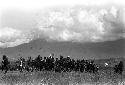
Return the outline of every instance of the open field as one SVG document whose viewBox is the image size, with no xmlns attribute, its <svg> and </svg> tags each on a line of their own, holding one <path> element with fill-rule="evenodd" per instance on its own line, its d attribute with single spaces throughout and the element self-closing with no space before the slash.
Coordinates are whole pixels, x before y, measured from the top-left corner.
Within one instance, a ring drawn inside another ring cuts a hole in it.
<svg viewBox="0 0 125 85">
<path fill-rule="evenodd" d="M 95 74 L 91 73 L 87 73 L 73 72 L 58 73 L 50 72 L 22 72 L 24 73 L 16 72 L 8 72 L 7 74 L 3 74 L 3 72 L 0 72 L 0 85 L 125 85 L 125 75 L 124 71 L 122 76 L 114 73 L 113 70 L 106 69 L 108 70 L 102 70 Z"/>
</svg>

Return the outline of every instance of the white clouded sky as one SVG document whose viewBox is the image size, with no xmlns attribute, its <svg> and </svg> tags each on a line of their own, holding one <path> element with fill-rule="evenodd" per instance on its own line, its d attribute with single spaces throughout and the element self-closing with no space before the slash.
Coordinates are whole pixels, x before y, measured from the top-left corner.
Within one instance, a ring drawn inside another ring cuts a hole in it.
<svg viewBox="0 0 125 85">
<path fill-rule="evenodd" d="M 125 14 L 124 1 L 122 0 L 108 1 L 110 0 L 0 0 L 0 47 L 12 47 L 23 43 L 27 43 L 33 39 L 42 38 L 46 39 L 47 40 L 66 41 L 81 42 L 99 42 L 113 40 L 125 37 Z M 112 3 L 117 3 L 110 6 L 106 7 L 107 5 Z M 121 7 L 117 5 L 122 5 L 122 7 Z"/>
<path fill-rule="evenodd" d="M 33 9 L 31 8 L 35 9 L 33 8 L 39 8 L 48 6 L 59 5 L 72 5 L 76 4 L 91 5 L 103 5 L 109 3 L 124 4 L 125 4 L 124 0 L 0 0 L 0 7 L 6 8 L 13 7 L 26 8 L 30 9 L 28 8 Z"/>
</svg>

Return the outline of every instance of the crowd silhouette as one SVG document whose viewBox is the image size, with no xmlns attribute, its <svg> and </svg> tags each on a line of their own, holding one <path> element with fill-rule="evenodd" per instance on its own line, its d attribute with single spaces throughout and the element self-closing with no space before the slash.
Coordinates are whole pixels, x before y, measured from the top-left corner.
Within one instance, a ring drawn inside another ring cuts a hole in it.
<svg viewBox="0 0 125 85">
<path fill-rule="evenodd" d="M 11 65 L 11 63 L 9 61 L 7 56 L 5 55 L 3 55 L 3 59 L 1 65 L 1 69 L 3 72 L 4 70 L 6 74 L 8 70 L 13 71 L 19 71 L 21 72 L 26 71 L 30 72 L 37 71 L 47 71 L 62 72 L 68 72 L 75 71 L 84 72 L 97 73 L 99 70 L 99 66 L 93 62 L 95 61 L 93 60 L 87 60 L 81 59 L 83 60 L 78 59 L 76 60 L 72 59 L 68 56 L 64 58 L 61 54 L 59 58 L 54 58 L 54 54 L 52 54 L 48 57 L 41 57 L 41 55 L 39 55 L 34 59 L 33 60 L 31 56 L 27 58 L 29 59 L 25 60 L 25 58 L 21 57 L 16 62 L 15 60 L 13 65 Z M 123 70 L 123 62 L 121 61 L 116 65 L 114 67 L 114 72 L 117 73 L 122 74 Z"/>
</svg>

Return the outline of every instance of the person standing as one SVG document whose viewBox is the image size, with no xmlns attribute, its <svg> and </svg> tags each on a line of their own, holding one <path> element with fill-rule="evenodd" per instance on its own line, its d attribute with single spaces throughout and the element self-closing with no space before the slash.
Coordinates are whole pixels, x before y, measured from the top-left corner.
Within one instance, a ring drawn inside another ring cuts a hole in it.
<svg viewBox="0 0 125 85">
<path fill-rule="evenodd" d="M 2 66 L 2 72 L 4 69 L 6 74 L 8 70 L 8 68 L 9 62 L 7 56 L 5 55 L 3 55 Z"/>
</svg>

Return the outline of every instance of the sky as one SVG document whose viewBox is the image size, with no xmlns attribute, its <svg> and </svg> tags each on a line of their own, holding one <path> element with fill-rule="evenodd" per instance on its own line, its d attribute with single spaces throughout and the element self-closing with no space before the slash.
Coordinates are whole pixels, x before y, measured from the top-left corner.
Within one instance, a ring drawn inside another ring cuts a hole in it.
<svg viewBox="0 0 125 85">
<path fill-rule="evenodd" d="M 0 0 L 0 46 L 1 48 L 14 47 L 22 44 L 31 42 L 33 40 L 40 39 L 44 39 L 49 42 L 53 41 L 60 42 L 72 42 L 83 43 L 90 42 L 95 43 L 108 41 L 112 41 L 125 38 L 125 6 L 124 8 L 125 2 L 122 0 L 117 0 L 113 1 L 105 0 L 75 0 L 10 0 Z"/>
</svg>

